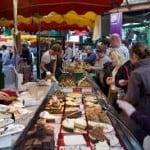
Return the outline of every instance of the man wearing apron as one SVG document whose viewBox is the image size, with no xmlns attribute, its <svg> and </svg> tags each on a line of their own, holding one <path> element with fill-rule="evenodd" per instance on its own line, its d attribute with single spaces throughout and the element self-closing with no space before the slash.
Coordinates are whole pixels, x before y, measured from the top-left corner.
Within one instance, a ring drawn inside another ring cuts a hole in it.
<svg viewBox="0 0 150 150">
<path fill-rule="evenodd" d="M 41 76 L 43 80 L 46 76 L 46 72 L 50 72 L 54 75 L 55 75 L 57 63 L 57 57 L 60 53 L 61 54 L 62 49 L 61 45 L 57 44 L 54 44 L 51 48 L 51 49 L 45 52 L 42 57 L 41 60 L 40 69 L 41 67 Z"/>
</svg>

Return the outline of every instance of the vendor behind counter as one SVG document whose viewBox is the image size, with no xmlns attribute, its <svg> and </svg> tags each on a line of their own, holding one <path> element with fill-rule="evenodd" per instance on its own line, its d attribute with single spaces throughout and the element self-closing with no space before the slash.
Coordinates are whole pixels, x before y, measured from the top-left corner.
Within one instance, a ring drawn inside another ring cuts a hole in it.
<svg viewBox="0 0 150 150">
<path fill-rule="evenodd" d="M 62 48 L 60 44 L 56 44 L 52 45 L 51 49 L 50 49 L 44 53 L 41 59 L 40 70 L 41 68 L 41 78 L 45 78 L 46 76 L 46 72 L 50 72 L 55 75 L 56 75 L 56 69 L 57 65 L 58 57 L 61 53 L 62 52 Z"/>
</svg>

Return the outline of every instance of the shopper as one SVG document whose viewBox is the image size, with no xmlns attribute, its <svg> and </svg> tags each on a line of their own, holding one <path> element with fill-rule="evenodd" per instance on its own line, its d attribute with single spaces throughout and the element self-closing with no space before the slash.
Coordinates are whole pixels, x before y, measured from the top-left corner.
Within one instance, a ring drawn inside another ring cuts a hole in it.
<svg viewBox="0 0 150 150">
<path fill-rule="evenodd" d="M 83 50 L 79 49 L 75 52 L 74 57 L 74 59 L 75 61 L 82 60 L 82 51 Z"/>
<path fill-rule="evenodd" d="M 93 67 L 92 65 L 89 69 L 95 72 L 96 74 L 96 80 L 98 84 L 101 88 L 104 93 L 107 93 L 107 88 L 108 90 L 106 83 L 103 81 L 105 81 L 104 78 L 106 72 L 104 70 L 104 66 L 107 62 L 111 62 L 110 58 L 106 55 L 106 48 L 101 48 L 101 46 L 97 46 L 96 51 L 97 55 L 97 59 Z"/>
<path fill-rule="evenodd" d="M 96 50 L 97 58 L 96 62 L 95 62 L 94 66 L 91 66 L 90 69 L 93 70 L 97 71 L 102 70 L 103 70 L 104 64 L 111 61 L 110 59 L 106 54 L 106 48 L 101 48 L 101 46 L 97 46 Z"/>
<path fill-rule="evenodd" d="M 1 49 L 2 51 L 1 50 L 2 55 L 2 59 L 3 65 L 8 65 L 8 64 L 10 60 L 10 55 L 6 45 L 2 45 Z"/>
<path fill-rule="evenodd" d="M 123 55 L 122 55 L 116 50 L 112 50 L 110 53 L 110 57 L 113 65 L 114 67 L 114 69 L 112 71 L 112 75 L 108 77 L 107 76 L 106 82 L 109 86 L 110 87 L 109 89 L 109 93 L 108 98 L 111 102 L 114 107 L 117 108 L 116 102 L 117 98 L 117 87 L 115 85 L 115 77 L 117 72 L 120 67 L 121 66 L 122 66 L 124 62 L 124 58 Z"/>
<path fill-rule="evenodd" d="M 89 64 L 93 66 L 95 64 L 96 58 L 96 54 L 93 52 L 91 47 L 90 46 L 86 46 L 85 48 L 85 52 L 87 55 L 83 60 L 84 62 Z"/>
<path fill-rule="evenodd" d="M 30 51 L 28 47 L 28 44 L 27 43 L 23 43 L 22 46 L 22 52 L 21 56 L 24 60 L 25 63 L 26 61 L 28 66 L 29 64 L 32 68 L 32 56 Z"/>
<path fill-rule="evenodd" d="M 100 47 L 106 49 L 106 52 L 107 50 L 110 46 L 110 39 L 108 38 L 104 38 L 101 42 Z"/>
<path fill-rule="evenodd" d="M 128 51 L 127 47 L 125 47 L 124 43 L 123 45 L 120 37 L 118 34 L 113 34 L 110 39 L 110 46 L 112 46 L 108 49 L 107 53 L 109 54 L 111 51 L 112 50 L 114 49 L 117 50 L 124 56 L 126 62 L 127 61 L 129 60 L 129 49 Z"/>
<path fill-rule="evenodd" d="M 40 66 L 41 70 L 42 74 L 41 72 L 41 77 L 44 78 L 46 77 L 46 72 L 50 72 L 49 71 L 55 75 L 57 63 L 57 57 L 60 53 L 61 55 L 62 49 L 62 48 L 60 44 L 54 44 L 51 48 L 50 50 L 46 51 L 43 55 L 41 59 L 41 63 Z"/>
<path fill-rule="evenodd" d="M 131 61 L 134 66 L 134 70 L 132 71 L 130 79 L 128 85 L 128 90 L 125 99 L 135 106 L 135 107 L 137 110 L 149 115 L 150 115 L 150 50 L 145 44 L 141 43 L 137 43 L 131 47 Z"/>
<path fill-rule="evenodd" d="M 103 78 L 103 84 L 102 88 L 101 88 L 105 95 L 108 95 L 109 93 L 109 86 L 106 82 L 107 77 L 111 77 L 112 76 L 112 72 L 114 68 L 112 62 L 106 62 L 104 65 L 103 70 L 104 71 L 102 71 L 104 75 Z"/>
<path fill-rule="evenodd" d="M 68 60 L 72 59 L 73 55 L 73 48 L 72 50 L 71 46 L 67 45 L 67 48 L 66 46 L 64 57 L 63 55 L 64 60 Z"/>
<path fill-rule="evenodd" d="M 133 45 L 131 49 L 131 61 L 134 67 L 133 72 L 132 70 L 131 75 L 128 84 L 128 88 L 127 93 L 124 98 L 125 101 L 127 101 L 133 105 L 137 111 L 138 111 L 145 114 L 146 115 L 150 115 L 150 77 L 149 79 L 150 71 L 150 51 L 145 44 L 141 43 L 137 43 Z M 130 127 L 130 129 L 134 134 L 140 143 L 142 143 L 144 138 L 147 134 L 147 133 L 138 126 L 138 124 L 133 121 L 123 113 L 121 113 L 120 117 L 125 124 Z"/>
<path fill-rule="evenodd" d="M 123 90 L 124 94 L 125 93 L 127 92 L 128 82 L 130 78 L 131 70 L 132 72 L 133 67 L 130 60 L 128 61 L 124 64 L 122 64 L 124 65 L 120 67 L 115 77 L 115 84 L 117 88 L 118 86 L 118 88 Z"/>
</svg>

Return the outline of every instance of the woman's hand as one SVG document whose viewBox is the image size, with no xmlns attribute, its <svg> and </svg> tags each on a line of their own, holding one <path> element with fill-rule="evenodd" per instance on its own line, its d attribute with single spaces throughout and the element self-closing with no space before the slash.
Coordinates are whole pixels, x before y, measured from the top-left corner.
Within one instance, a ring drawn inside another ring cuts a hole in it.
<svg viewBox="0 0 150 150">
<path fill-rule="evenodd" d="M 114 83 L 113 78 L 111 77 L 107 77 L 106 82 L 109 86 L 110 85 Z"/>
<path fill-rule="evenodd" d="M 9 95 L 3 92 L 0 92 L 0 100 L 8 100 L 9 99 Z"/>
<path fill-rule="evenodd" d="M 125 80 L 121 79 L 123 80 L 119 80 L 119 85 L 122 86 L 126 86 L 128 84 L 128 80 Z"/>
<path fill-rule="evenodd" d="M 119 107 L 120 108 L 129 116 L 130 116 L 134 113 L 133 112 L 137 111 L 136 110 L 131 104 L 127 102 L 122 100 L 118 100 L 117 103 Z"/>
</svg>

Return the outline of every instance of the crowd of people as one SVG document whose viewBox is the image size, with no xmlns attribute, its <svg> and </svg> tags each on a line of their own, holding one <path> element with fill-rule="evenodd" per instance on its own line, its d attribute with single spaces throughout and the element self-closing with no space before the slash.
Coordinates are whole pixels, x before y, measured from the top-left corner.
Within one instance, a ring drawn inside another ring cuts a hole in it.
<svg viewBox="0 0 150 150">
<path fill-rule="evenodd" d="M 2 45 L 0 49 L 0 53 L 2 56 L 2 58 L 3 66 L 7 66 L 11 64 L 14 65 L 14 61 L 15 57 L 14 47 L 12 46 L 10 46 Z M 30 50 L 29 45 L 26 43 L 22 43 L 21 48 L 21 52 L 22 52 L 20 56 L 19 56 L 23 61 L 27 63 L 27 65 L 33 66 L 32 65 L 32 54 Z"/>
</svg>

